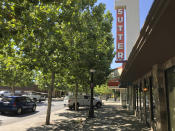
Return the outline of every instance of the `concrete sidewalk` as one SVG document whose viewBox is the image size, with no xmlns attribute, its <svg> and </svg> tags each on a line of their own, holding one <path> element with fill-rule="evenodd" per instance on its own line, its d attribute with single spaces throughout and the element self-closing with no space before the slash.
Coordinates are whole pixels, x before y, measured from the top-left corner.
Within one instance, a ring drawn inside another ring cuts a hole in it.
<svg viewBox="0 0 175 131">
<path fill-rule="evenodd" d="M 134 116 L 128 111 L 122 108 L 118 103 L 111 101 L 105 101 L 103 107 L 99 109 L 95 109 L 95 118 L 90 119 L 89 117 L 88 119 L 88 110 L 90 109 L 84 108 L 80 108 L 79 111 L 71 111 L 66 108 L 60 111 L 56 112 L 51 115 L 52 119 L 51 125 L 42 125 L 34 126 L 29 128 L 25 128 L 25 131 L 147 131 L 151 130 L 148 128 L 143 124 L 139 123 L 135 116 Z"/>
</svg>

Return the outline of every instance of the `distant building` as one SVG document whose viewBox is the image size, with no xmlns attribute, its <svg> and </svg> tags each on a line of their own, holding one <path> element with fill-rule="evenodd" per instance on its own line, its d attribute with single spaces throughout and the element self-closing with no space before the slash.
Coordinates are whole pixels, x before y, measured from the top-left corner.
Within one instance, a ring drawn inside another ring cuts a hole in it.
<svg viewBox="0 0 175 131">
<path fill-rule="evenodd" d="M 120 88 L 119 87 L 119 79 L 122 72 L 122 67 L 118 67 L 118 68 L 113 69 L 110 75 L 109 76 L 108 84 L 109 88 L 114 89 Z"/>
<path fill-rule="evenodd" d="M 126 107 L 127 95 L 127 89 L 125 88 L 119 88 L 120 82 L 119 83 L 120 76 L 122 72 L 123 68 L 123 66 L 116 68 L 112 70 L 111 74 L 109 75 L 108 86 L 108 87 L 114 91 L 114 97 L 116 97 L 116 92 L 119 91 L 120 93 L 120 101 L 123 107 Z"/>
</svg>

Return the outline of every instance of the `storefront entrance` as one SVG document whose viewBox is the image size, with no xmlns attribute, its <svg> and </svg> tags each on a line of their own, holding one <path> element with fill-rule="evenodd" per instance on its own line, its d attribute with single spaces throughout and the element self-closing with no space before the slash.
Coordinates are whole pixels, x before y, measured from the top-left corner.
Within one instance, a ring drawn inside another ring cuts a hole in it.
<svg viewBox="0 0 175 131">
<path fill-rule="evenodd" d="M 174 125 L 175 121 L 175 66 L 173 66 L 173 67 L 167 70 L 166 70 L 165 74 L 166 78 L 166 82 L 167 96 L 167 106 L 169 118 L 169 130 L 171 131 L 175 131 L 175 123 Z"/>
</svg>

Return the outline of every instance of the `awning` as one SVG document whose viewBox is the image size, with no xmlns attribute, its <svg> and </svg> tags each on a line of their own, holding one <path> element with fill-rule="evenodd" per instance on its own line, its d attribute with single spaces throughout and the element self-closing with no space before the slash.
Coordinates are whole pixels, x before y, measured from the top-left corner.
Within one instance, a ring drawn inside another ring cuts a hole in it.
<svg viewBox="0 0 175 131">
<path fill-rule="evenodd" d="M 119 81 L 110 81 L 109 83 L 108 81 L 108 86 L 119 86 Z"/>
</svg>

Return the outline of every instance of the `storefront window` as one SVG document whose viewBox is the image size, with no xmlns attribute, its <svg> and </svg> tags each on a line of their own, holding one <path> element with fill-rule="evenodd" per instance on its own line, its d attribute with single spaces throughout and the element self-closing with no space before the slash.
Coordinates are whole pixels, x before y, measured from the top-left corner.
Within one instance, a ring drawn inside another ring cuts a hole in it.
<svg viewBox="0 0 175 131">
<path fill-rule="evenodd" d="M 175 121 L 175 66 L 171 68 L 166 71 L 166 81 L 167 93 L 168 103 L 169 119 L 169 127 L 171 131 L 175 131 L 175 123 L 174 125 Z"/>
<path fill-rule="evenodd" d="M 139 92 L 137 86 L 136 88 L 136 108 L 137 112 L 139 108 Z"/>
<path fill-rule="evenodd" d="M 151 119 L 154 120 L 154 116 L 155 112 L 154 109 L 155 111 L 155 101 L 153 99 L 153 92 L 152 85 L 153 85 L 152 81 L 152 77 L 149 77 L 149 86 L 150 90 L 149 88 L 150 94 L 150 101 L 151 115 Z"/>
<path fill-rule="evenodd" d="M 140 112 L 142 109 L 143 105 L 142 92 L 141 86 L 140 85 L 139 92 L 139 102 Z"/>
<path fill-rule="evenodd" d="M 150 118 L 150 98 L 149 89 L 149 85 L 147 79 L 144 80 L 145 96 L 145 101 L 146 115 L 146 122 L 149 126 L 151 124 L 150 121 L 151 123 Z"/>
<path fill-rule="evenodd" d="M 150 86 L 151 90 L 150 88 L 151 92 L 151 95 L 150 95 L 152 99 L 151 103 L 152 105 L 151 109 L 152 111 L 152 119 L 154 122 L 155 124 L 157 120 L 158 111 L 157 113 L 156 107 L 157 109 L 157 104 L 156 104 L 158 99 L 156 93 L 157 95 L 157 90 L 153 85 L 153 81 L 151 76 L 150 78 Z"/>
</svg>

